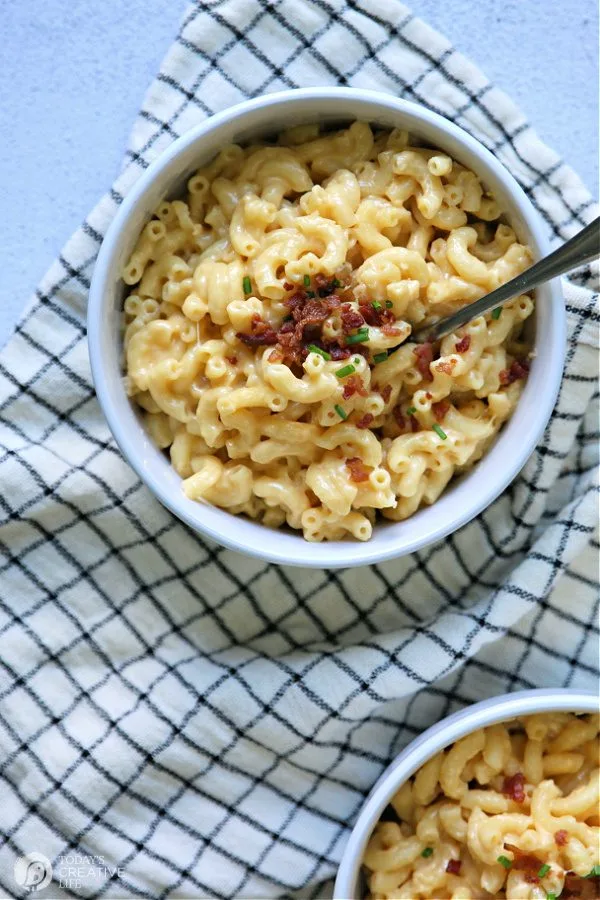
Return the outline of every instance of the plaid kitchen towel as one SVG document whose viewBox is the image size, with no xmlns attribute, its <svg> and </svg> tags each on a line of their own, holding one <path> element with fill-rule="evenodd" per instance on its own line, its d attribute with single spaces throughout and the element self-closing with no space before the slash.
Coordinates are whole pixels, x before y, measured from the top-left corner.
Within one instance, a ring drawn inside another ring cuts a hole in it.
<svg viewBox="0 0 600 900">
<path fill-rule="evenodd" d="M 570 333 L 566 371 L 557 407 L 542 442 L 510 488 L 480 517 L 449 538 L 409 557 L 358 570 L 334 572 L 273 567 L 211 544 L 190 531 L 157 503 L 119 455 L 93 395 L 85 338 L 86 299 L 97 249 L 118 204 L 141 172 L 178 136 L 207 116 L 245 98 L 290 87 L 338 83 L 390 92 L 432 107 L 476 136 L 516 175 L 558 243 L 572 235 L 596 214 L 590 197 L 573 171 L 539 140 L 517 108 L 445 40 L 395 0 L 223 0 L 192 5 L 136 120 L 121 176 L 56 260 L 0 358 L 0 886 L 7 896 L 20 897 L 37 884 L 45 897 L 327 897 L 349 829 L 372 783 L 400 748 L 422 729 L 463 704 L 509 690 L 542 686 L 596 687 L 598 657 L 597 487 L 597 369 L 593 270 L 589 266 L 564 284 Z"/>
</svg>

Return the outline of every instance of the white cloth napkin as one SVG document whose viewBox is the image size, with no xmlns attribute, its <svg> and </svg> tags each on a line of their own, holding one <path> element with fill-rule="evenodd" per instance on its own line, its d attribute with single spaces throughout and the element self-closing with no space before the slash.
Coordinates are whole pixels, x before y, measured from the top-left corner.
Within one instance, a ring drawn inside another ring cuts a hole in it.
<svg viewBox="0 0 600 900">
<path fill-rule="evenodd" d="M 121 200 L 141 172 L 172 140 L 211 113 L 251 96 L 297 86 L 341 83 L 399 94 L 444 114 L 485 143 L 519 180 L 559 243 L 597 214 L 581 181 L 534 133 L 519 110 L 450 44 L 395 0 L 220 0 L 192 5 L 136 120 L 121 176 L 52 266 L 0 358 L 0 759 L 0 885 L 9 897 L 25 895 L 12 870 L 15 858 L 34 851 L 50 859 L 55 875 L 44 897 L 327 897 L 349 829 L 372 783 L 401 747 L 422 729 L 463 704 L 509 690 L 539 686 L 596 687 L 598 656 L 597 485 L 597 368 L 593 274 L 589 267 L 565 283 L 570 342 L 562 390 L 547 433 L 516 481 L 484 514 L 449 538 L 407 558 L 357 570 L 333 572 L 272 567 L 206 542 L 168 514 L 141 484 L 116 450 L 93 393 L 88 364 L 84 319 L 89 282 L 100 241 Z"/>
</svg>

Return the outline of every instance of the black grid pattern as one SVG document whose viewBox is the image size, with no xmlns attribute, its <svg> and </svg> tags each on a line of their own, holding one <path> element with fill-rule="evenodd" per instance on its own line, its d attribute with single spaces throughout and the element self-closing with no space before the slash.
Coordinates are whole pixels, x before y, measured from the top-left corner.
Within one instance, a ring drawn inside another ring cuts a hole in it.
<svg viewBox="0 0 600 900">
<path fill-rule="evenodd" d="M 506 690 L 559 685 L 595 688 L 598 668 L 597 473 L 598 428 L 595 279 L 589 268 L 565 285 L 570 334 L 566 373 L 556 410 L 542 442 L 514 483 L 491 508 L 447 540 L 408 558 L 354 571 L 296 570 L 269 566 L 203 541 L 156 503 L 119 456 L 94 399 L 87 359 L 84 319 L 89 278 L 100 241 L 120 201 L 144 168 L 176 137 L 217 109 L 265 92 L 315 84 L 348 84 L 401 94 L 448 116 L 482 140 L 515 174 L 558 240 L 567 238 L 595 215 L 592 200 L 576 176 L 538 139 L 515 106 L 446 41 L 395 0 L 211 0 L 191 5 L 135 125 L 122 174 L 52 267 L 0 359 L 0 887 L 9 896 L 22 896 L 11 871 L 17 855 L 42 851 L 56 866 L 70 853 L 99 857 L 125 871 L 121 879 L 87 878 L 81 887 L 48 887 L 42 895 L 55 897 L 327 897 L 350 825 L 372 783 L 401 746 L 425 727 L 459 706 Z"/>
</svg>

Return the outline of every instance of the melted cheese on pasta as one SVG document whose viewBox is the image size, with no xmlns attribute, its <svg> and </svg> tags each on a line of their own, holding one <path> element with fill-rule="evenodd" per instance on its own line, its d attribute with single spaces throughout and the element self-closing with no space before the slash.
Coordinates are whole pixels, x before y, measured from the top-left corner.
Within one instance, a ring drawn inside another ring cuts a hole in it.
<svg viewBox="0 0 600 900">
<path fill-rule="evenodd" d="M 282 135 L 277 145 L 229 146 L 189 180 L 186 199 L 162 203 L 143 231 L 122 276 L 131 289 L 124 304 L 126 388 L 143 413 L 147 429 L 158 446 L 168 451 L 188 497 L 243 514 L 275 527 L 286 524 L 311 540 L 370 537 L 377 511 L 390 520 L 402 520 L 438 498 L 452 477 L 477 462 L 514 408 L 526 374 L 528 346 L 519 339 L 523 321 L 533 312 L 533 301 L 525 295 L 504 305 L 500 313 L 478 318 L 434 347 L 411 344 L 410 331 L 480 297 L 529 266 L 532 253 L 499 218 L 502 211 L 473 174 L 442 152 L 413 145 L 404 131 L 376 132 L 359 121 L 343 131 L 321 135 L 314 126 L 302 126 Z M 291 361 L 279 347 L 298 326 L 298 315 L 307 316 Z M 317 326 L 308 317 L 316 309 Z"/>
<path fill-rule="evenodd" d="M 371 837 L 363 860 L 372 900 L 471 900 L 495 897 L 510 900 L 544 900 L 549 896 L 596 898 L 600 880 L 587 877 L 600 862 L 600 835 L 599 716 L 552 712 L 486 728 L 470 734 L 427 762 L 398 792 L 391 802 L 397 821 L 380 821 Z"/>
</svg>

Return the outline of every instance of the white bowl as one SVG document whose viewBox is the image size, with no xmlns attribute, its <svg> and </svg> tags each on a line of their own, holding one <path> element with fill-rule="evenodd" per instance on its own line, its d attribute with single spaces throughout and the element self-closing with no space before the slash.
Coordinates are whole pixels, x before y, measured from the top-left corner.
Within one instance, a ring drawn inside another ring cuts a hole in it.
<svg viewBox="0 0 600 900">
<path fill-rule="evenodd" d="M 365 880 L 361 870 L 363 855 L 372 832 L 386 806 L 405 781 L 410 777 L 426 762 L 444 748 L 474 731 L 519 716 L 558 711 L 593 713 L 598 712 L 598 697 L 592 693 L 567 689 L 541 689 L 501 695 L 472 705 L 438 722 L 409 744 L 383 773 L 373 787 L 359 815 L 346 845 L 338 871 L 334 888 L 334 900 L 362 900 L 366 893 Z"/>
<path fill-rule="evenodd" d="M 120 275 L 142 228 L 161 200 L 181 193 L 190 174 L 213 157 L 225 143 L 249 141 L 271 135 L 295 124 L 317 122 L 330 126 L 360 119 L 386 127 L 403 127 L 476 171 L 496 196 L 521 240 L 530 244 L 537 258 L 549 252 L 541 219 L 519 186 L 492 154 L 459 127 L 425 108 L 386 94 L 348 88 L 318 88 L 270 94 L 219 113 L 179 138 L 137 181 L 124 200 L 105 236 L 96 264 L 89 297 L 88 336 L 92 374 L 98 398 L 110 428 L 125 458 L 161 502 L 192 528 L 226 546 L 276 563 L 331 568 L 365 565 L 414 552 L 460 528 L 488 506 L 518 474 L 541 437 L 554 405 L 561 379 L 565 347 L 565 312 L 558 282 L 538 288 L 535 336 L 536 356 L 519 405 L 492 448 L 470 473 L 455 482 L 432 507 L 423 508 L 405 522 L 377 524 L 370 542 L 341 541 L 318 544 L 305 542 L 300 533 L 273 530 L 215 507 L 187 500 L 181 489 L 181 479 L 147 435 L 122 385 L 120 323 L 125 287 Z"/>
</svg>

